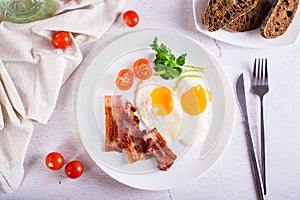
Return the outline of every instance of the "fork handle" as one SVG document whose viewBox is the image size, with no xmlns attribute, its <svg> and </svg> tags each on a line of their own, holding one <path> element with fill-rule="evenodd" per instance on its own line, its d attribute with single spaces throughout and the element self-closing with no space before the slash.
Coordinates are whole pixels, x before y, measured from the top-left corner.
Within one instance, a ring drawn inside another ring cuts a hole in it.
<svg viewBox="0 0 300 200">
<path fill-rule="evenodd" d="M 261 153 L 262 171 L 262 175 L 263 189 L 265 196 L 267 192 L 266 189 L 266 154 L 265 139 L 264 124 L 264 120 L 263 103 L 263 97 L 261 97 L 261 101 L 260 105 L 261 109 L 260 115 L 261 129 Z"/>
</svg>

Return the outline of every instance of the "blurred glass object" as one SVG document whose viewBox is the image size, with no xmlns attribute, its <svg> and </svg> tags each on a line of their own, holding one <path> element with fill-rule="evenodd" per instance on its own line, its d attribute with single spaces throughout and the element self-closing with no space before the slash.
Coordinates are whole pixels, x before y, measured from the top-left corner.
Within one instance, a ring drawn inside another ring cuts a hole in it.
<svg viewBox="0 0 300 200">
<path fill-rule="evenodd" d="M 0 0 L 0 12 L 2 20 L 6 20 L 15 23 L 26 23 L 35 21 L 43 19 L 50 17 L 55 13 L 57 6 L 56 2 L 53 0 Z"/>
</svg>

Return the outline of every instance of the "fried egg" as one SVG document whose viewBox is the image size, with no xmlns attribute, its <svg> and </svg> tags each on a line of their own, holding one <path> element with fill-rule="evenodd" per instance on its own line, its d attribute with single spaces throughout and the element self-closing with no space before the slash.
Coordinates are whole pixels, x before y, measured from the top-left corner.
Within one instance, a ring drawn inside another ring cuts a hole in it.
<svg viewBox="0 0 300 200">
<path fill-rule="evenodd" d="M 211 119 L 212 106 L 212 102 L 211 93 L 207 87 L 203 79 L 195 78 L 184 78 L 179 80 L 177 84 L 176 95 L 180 102 L 183 112 L 182 111 L 183 118 L 182 122 L 183 126 L 178 137 L 181 142 L 186 145 L 197 145 L 202 144 L 206 137 L 208 133 L 209 128 Z M 186 124 L 193 124 L 193 126 L 189 126 Z"/>
<path fill-rule="evenodd" d="M 135 100 L 135 105 L 138 112 L 141 120 L 144 124 L 148 130 L 155 128 L 162 134 L 167 141 L 174 141 L 177 137 L 180 131 L 182 124 L 182 111 L 179 100 L 176 96 L 174 89 L 176 82 L 172 81 L 167 81 L 159 77 L 153 77 L 150 79 L 146 80 L 139 83 L 136 93 Z"/>
</svg>

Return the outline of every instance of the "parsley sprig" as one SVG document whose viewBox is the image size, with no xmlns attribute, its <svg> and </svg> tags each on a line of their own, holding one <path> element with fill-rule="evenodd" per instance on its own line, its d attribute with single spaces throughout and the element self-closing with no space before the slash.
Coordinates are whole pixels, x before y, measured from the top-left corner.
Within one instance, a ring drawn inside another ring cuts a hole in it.
<svg viewBox="0 0 300 200">
<path fill-rule="evenodd" d="M 156 50 L 156 57 L 154 61 L 155 66 L 154 70 L 155 68 L 156 73 L 154 75 L 160 76 L 164 79 L 169 80 L 176 78 L 193 77 L 197 77 L 201 78 L 201 76 L 197 74 L 190 74 L 190 72 L 204 72 L 204 69 L 199 67 L 186 64 L 185 63 L 186 58 L 187 54 L 185 53 L 181 55 L 177 58 L 168 47 L 162 43 L 159 46 L 158 42 L 158 38 L 156 37 L 155 37 L 152 44 L 150 44 L 150 46 L 155 52 Z"/>
</svg>

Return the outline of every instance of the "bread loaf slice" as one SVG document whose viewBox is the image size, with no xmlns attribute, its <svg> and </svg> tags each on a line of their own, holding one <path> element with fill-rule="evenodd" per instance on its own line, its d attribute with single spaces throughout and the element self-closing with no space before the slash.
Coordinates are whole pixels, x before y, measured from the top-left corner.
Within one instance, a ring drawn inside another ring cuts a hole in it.
<svg viewBox="0 0 300 200">
<path fill-rule="evenodd" d="M 269 0 L 260 0 L 254 8 L 245 14 L 239 17 L 228 24 L 225 28 L 227 30 L 234 32 L 243 32 L 253 30 L 259 28 L 267 15 L 272 5 Z"/>
<path fill-rule="evenodd" d="M 265 22 L 262 28 L 263 29 L 262 34 L 265 38 L 272 39 L 280 36 L 286 32 L 292 21 L 298 8 L 299 0 L 278 0 L 274 2 L 274 3 L 269 14 L 266 18 Z"/>
<path fill-rule="evenodd" d="M 208 25 L 208 30 L 211 31 L 216 31 L 226 26 L 232 21 L 251 10 L 251 9 L 255 7 L 259 0 L 208 0 L 208 2 L 204 10 L 204 12 L 202 18 L 202 23 L 206 25 Z"/>
</svg>

